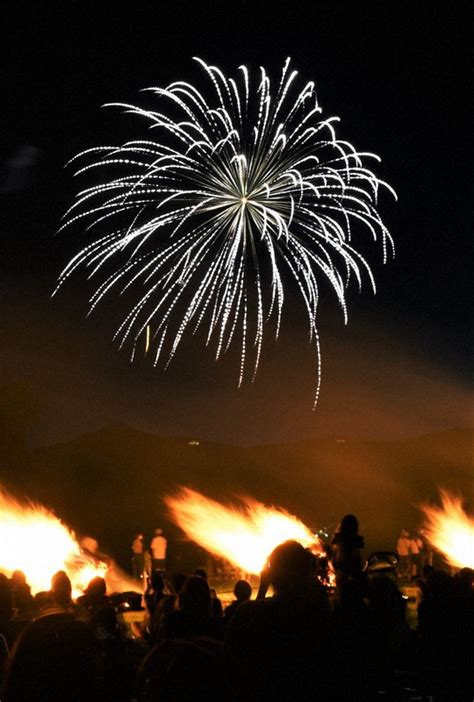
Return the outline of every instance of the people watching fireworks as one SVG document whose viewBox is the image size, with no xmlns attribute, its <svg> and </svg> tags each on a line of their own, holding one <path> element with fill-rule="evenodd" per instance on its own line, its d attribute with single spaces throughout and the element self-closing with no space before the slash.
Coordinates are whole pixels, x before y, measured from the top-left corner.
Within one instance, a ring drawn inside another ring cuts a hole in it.
<svg viewBox="0 0 474 702">
<path fill-rule="evenodd" d="M 339 584 L 335 593 L 324 587 L 315 575 L 320 572 L 316 557 L 295 541 L 280 544 L 272 553 L 262 574 L 257 600 L 251 599 L 251 584 L 240 580 L 234 587 L 235 600 L 222 617 L 213 615 L 211 590 L 205 573 L 175 576 L 167 582 L 155 572 L 144 600 L 149 614 L 144 626 L 126 629 L 122 614 L 116 610 L 123 598 L 107 597 L 104 579 L 94 577 L 83 596 L 74 601 L 68 576 L 60 571 L 53 576 L 51 590 L 34 599 L 44 606 L 39 614 L 17 607 L 14 592 L 29 592 L 25 578 L 16 573 L 11 580 L 0 573 L 0 657 L 8 662 L 0 676 L 0 700 L 10 702 L 36 701 L 86 702 L 145 702 L 205 699 L 210 702 L 277 702 L 327 700 L 405 699 L 403 690 L 409 686 L 419 698 L 463 702 L 473 699 L 472 655 L 474 624 L 474 571 L 464 568 L 454 576 L 427 566 L 412 587 L 420 584 L 419 629 L 408 628 L 405 598 L 392 577 L 375 572 L 366 578 L 355 568 L 351 573 L 339 566 Z M 32 621 L 25 621 L 26 610 Z"/>
</svg>

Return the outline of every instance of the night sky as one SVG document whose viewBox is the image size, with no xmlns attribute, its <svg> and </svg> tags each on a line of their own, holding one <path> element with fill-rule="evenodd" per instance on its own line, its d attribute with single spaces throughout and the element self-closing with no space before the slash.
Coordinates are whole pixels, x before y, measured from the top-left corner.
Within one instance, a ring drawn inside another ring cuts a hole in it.
<svg viewBox="0 0 474 702">
<path fill-rule="evenodd" d="M 1 135 L 1 269 L 2 357 L 0 383 L 22 382 L 39 399 L 41 410 L 30 438 L 37 444 L 58 441 L 118 420 L 166 436 L 177 435 L 235 443 L 276 442 L 330 435 L 389 439 L 473 425 L 469 395 L 471 335 L 468 214 L 473 193 L 469 99 L 472 85 L 468 3 L 434 2 L 328 2 L 299 0 L 294 2 L 182 2 L 61 2 L 16 4 L 4 30 L 3 116 L 8 119 Z M 367 285 L 361 295 L 355 286 L 349 294 L 349 324 L 346 328 L 334 297 L 324 295 L 320 307 L 323 374 L 320 403 L 311 411 L 315 382 L 315 357 L 308 343 L 304 310 L 293 305 L 291 294 L 285 307 L 281 340 L 275 345 L 269 334 L 256 382 L 237 389 L 238 357 L 232 352 L 217 364 L 198 338 L 185 343 L 165 373 L 143 358 L 130 366 L 128 350 L 119 351 L 111 338 L 122 317 L 113 297 L 86 320 L 91 284 L 79 276 L 51 301 L 56 278 L 81 241 L 80 231 L 55 235 L 62 214 L 73 199 L 77 185 L 64 163 L 81 149 L 104 143 L 113 143 L 140 135 L 139 121 L 99 107 L 108 101 L 140 101 L 140 88 L 202 77 L 191 59 L 195 54 L 231 74 L 241 62 L 256 70 L 262 64 L 276 78 L 287 55 L 305 80 L 315 80 L 324 116 L 341 116 L 340 134 L 362 150 L 374 151 L 383 158 L 376 172 L 398 191 L 398 204 L 383 196 L 379 209 L 396 242 L 397 257 L 383 266 L 380 246 L 368 250 L 378 286 L 375 298 Z M 21 145 L 34 146 L 35 166 L 25 175 L 13 166 Z"/>
</svg>

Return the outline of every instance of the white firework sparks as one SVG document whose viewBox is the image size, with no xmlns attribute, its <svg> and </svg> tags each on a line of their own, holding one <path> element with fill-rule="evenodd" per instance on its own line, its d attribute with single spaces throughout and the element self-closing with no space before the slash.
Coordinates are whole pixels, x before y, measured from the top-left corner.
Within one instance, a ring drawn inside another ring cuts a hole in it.
<svg viewBox="0 0 474 702">
<path fill-rule="evenodd" d="M 278 338 L 287 282 L 291 278 L 295 281 L 308 316 L 310 340 L 315 344 L 318 362 L 316 404 L 320 382 L 320 351 L 316 320 L 320 283 L 326 279 L 334 290 L 347 323 L 346 292 L 350 279 L 354 276 L 360 288 L 365 274 L 376 292 L 374 279 L 369 264 L 352 243 L 352 232 L 365 228 L 374 240 L 381 239 L 384 261 L 393 249 L 392 239 L 376 209 L 379 186 L 393 190 L 365 165 L 367 159 L 379 160 L 375 154 L 359 152 L 349 143 L 336 138 L 334 127 L 337 117 L 321 119 L 313 81 L 298 90 L 289 59 L 285 62 L 277 90 L 272 92 L 270 80 L 263 67 L 254 85 L 245 66 L 240 66 L 238 78 L 226 78 L 220 70 L 197 59 L 209 80 L 205 93 L 181 80 L 163 88 L 151 88 L 160 110 L 118 103 L 125 111 L 139 116 L 152 129 L 155 140 L 134 140 L 119 146 L 104 146 L 86 150 L 72 160 L 88 159 L 75 175 L 98 169 L 107 175 L 100 183 L 80 192 L 74 205 L 67 211 L 63 228 L 80 221 L 101 234 L 78 252 L 60 275 L 58 287 L 78 268 L 85 265 L 101 282 L 90 300 L 91 310 L 112 290 L 136 292 L 135 304 L 116 332 L 122 345 L 131 340 L 133 359 L 140 338 L 146 337 L 145 350 L 153 349 L 155 366 L 163 355 L 169 364 L 185 333 L 206 326 L 208 343 L 215 339 L 217 360 L 236 339 L 240 349 L 239 387 L 244 376 L 249 348 L 253 346 L 253 379 L 258 368 L 266 322 L 273 317 Z"/>
</svg>

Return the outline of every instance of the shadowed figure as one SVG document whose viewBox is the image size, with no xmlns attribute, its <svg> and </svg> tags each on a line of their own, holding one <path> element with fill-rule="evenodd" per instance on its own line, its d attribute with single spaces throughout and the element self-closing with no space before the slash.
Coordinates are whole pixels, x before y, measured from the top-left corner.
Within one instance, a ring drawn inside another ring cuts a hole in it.
<svg viewBox="0 0 474 702">
<path fill-rule="evenodd" d="M 251 584 L 244 580 L 238 580 L 234 587 L 233 593 L 236 599 L 225 609 L 224 618 L 226 622 L 229 622 L 241 604 L 251 599 L 252 589 Z"/>
<path fill-rule="evenodd" d="M 96 650 L 94 638 L 88 626 L 84 623 L 75 620 L 72 614 L 65 612 L 40 617 L 25 628 L 15 643 L 7 672 L 2 702 L 83 702 L 95 702 L 98 698 L 98 680 L 96 664 Z"/>
<path fill-rule="evenodd" d="M 346 580 L 352 578 L 357 578 L 361 576 L 362 568 L 361 550 L 364 546 L 364 542 L 363 537 L 358 534 L 358 520 L 354 515 L 348 514 L 343 517 L 337 529 L 331 542 L 332 550 L 332 560 L 336 575 L 336 580 L 338 587 Z"/>
<path fill-rule="evenodd" d="M 192 576 L 185 581 L 179 596 L 179 609 L 164 616 L 161 634 L 161 639 L 192 639 L 198 637 L 207 637 L 218 640 L 223 638 L 222 620 L 212 617 L 212 610 L 211 593 L 207 581 L 199 576 Z"/>
<path fill-rule="evenodd" d="M 229 623 L 226 642 L 226 653 L 229 664 L 230 680 L 235 700 L 242 702 L 269 700 L 282 702 L 315 700 L 320 694 L 320 699 L 328 699 L 331 682 L 328 668 L 332 646 L 332 639 L 328 599 L 325 590 L 313 577 L 314 558 L 296 541 L 288 541 L 277 547 L 270 556 L 268 567 L 261 575 L 260 598 L 270 583 L 273 587 L 274 595 L 268 598 L 242 603 Z"/>
</svg>

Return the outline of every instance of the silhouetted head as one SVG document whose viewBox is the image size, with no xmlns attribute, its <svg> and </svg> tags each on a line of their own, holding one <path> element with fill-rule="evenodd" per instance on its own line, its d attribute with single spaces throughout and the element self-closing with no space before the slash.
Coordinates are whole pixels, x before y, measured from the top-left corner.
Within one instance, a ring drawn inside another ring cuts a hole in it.
<svg viewBox="0 0 474 702">
<path fill-rule="evenodd" d="M 238 580 L 235 584 L 233 592 L 235 596 L 238 601 L 246 601 L 250 599 L 252 592 L 252 588 L 250 584 L 245 580 Z"/>
<path fill-rule="evenodd" d="M 405 538 L 409 537 L 409 531 L 403 528 L 401 531 L 400 536 L 400 538 Z"/>
<path fill-rule="evenodd" d="M 155 570 L 151 574 L 151 586 L 154 591 L 163 592 L 165 585 L 164 579 L 159 571 Z"/>
<path fill-rule="evenodd" d="M 71 602 L 71 593 L 72 589 L 71 582 L 65 571 L 61 570 L 53 575 L 51 583 L 51 591 L 55 602 L 61 605 L 69 605 Z"/>
<path fill-rule="evenodd" d="M 158 535 L 162 535 L 163 532 L 161 528 L 157 528 L 156 530 L 155 528 L 155 535 L 160 536 Z"/>
<path fill-rule="evenodd" d="M 27 584 L 26 580 L 26 576 L 24 572 L 20 570 L 15 570 L 12 574 L 11 579 L 12 585 L 15 587 L 23 587 Z"/>
<path fill-rule="evenodd" d="M 14 702 L 21 700 L 37 700 L 42 702 L 92 700 L 98 699 L 97 692 L 96 646 L 93 635 L 88 625 L 75 619 L 71 614 L 61 613 L 38 618 L 25 627 L 15 642 L 10 659 L 6 677 L 3 701 Z"/>
<path fill-rule="evenodd" d="M 347 535 L 356 535 L 358 531 L 359 525 L 357 518 L 352 514 L 347 514 L 341 519 L 340 526 L 338 531 L 342 534 Z"/>
<path fill-rule="evenodd" d="M 289 589 L 303 579 L 309 576 L 311 571 L 311 566 L 307 551 L 299 542 L 289 540 L 276 547 L 269 558 L 268 572 L 270 581 L 276 590 L 282 590 Z"/>
<path fill-rule="evenodd" d="M 209 586 L 206 580 L 199 576 L 191 576 L 186 581 L 183 586 L 179 596 L 179 600 L 180 608 L 191 613 L 199 615 L 211 615 L 211 595 Z"/>
<path fill-rule="evenodd" d="M 202 568 L 198 568 L 193 571 L 193 575 L 199 577 L 203 578 L 203 579 L 207 580 L 208 578 L 207 572 Z"/>
<path fill-rule="evenodd" d="M 104 578 L 99 576 L 95 576 L 89 583 L 86 590 L 86 594 L 91 597 L 96 598 L 101 598 L 105 597 L 106 593 L 106 583 Z"/>
</svg>

